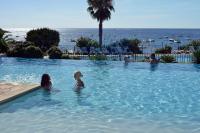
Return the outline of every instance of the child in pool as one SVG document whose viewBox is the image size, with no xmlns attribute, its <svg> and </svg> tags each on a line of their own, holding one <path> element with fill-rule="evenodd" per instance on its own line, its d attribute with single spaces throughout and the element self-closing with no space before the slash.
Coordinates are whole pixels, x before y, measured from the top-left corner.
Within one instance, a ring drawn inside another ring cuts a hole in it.
<svg viewBox="0 0 200 133">
<path fill-rule="evenodd" d="M 125 64 L 128 64 L 130 61 L 130 57 L 129 56 L 125 56 L 124 59 Z"/>
<path fill-rule="evenodd" d="M 77 82 L 76 81 L 75 91 L 79 91 L 83 89 L 85 87 L 84 84 L 84 83 L 81 79 L 81 77 L 83 77 L 82 73 L 79 71 L 78 71 L 74 73 L 74 77 Z"/>
<path fill-rule="evenodd" d="M 151 64 L 155 64 L 159 63 L 160 60 L 155 58 L 157 57 L 156 56 L 153 52 L 150 57 L 150 62 Z"/>
<path fill-rule="evenodd" d="M 41 83 L 41 87 L 45 89 L 46 90 L 50 91 L 52 88 L 52 84 L 50 76 L 47 74 L 43 74 L 42 76 Z"/>
</svg>

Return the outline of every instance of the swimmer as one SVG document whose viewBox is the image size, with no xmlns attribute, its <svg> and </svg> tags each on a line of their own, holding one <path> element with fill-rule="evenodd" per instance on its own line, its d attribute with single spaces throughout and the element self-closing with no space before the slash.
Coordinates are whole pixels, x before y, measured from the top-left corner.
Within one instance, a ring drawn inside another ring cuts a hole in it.
<svg viewBox="0 0 200 133">
<path fill-rule="evenodd" d="M 81 77 L 83 77 L 82 73 L 79 71 L 78 71 L 74 73 L 74 78 L 76 81 L 76 86 L 75 87 L 76 91 L 80 91 L 81 90 L 85 87 L 84 84 L 84 83 L 81 79 Z"/>
<path fill-rule="evenodd" d="M 130 57 L 129 56 L 125 56 L 124 59 L 125 64 L 128 64 L 130 61 Z"/>
<path fill-rule="evenodd" d="M 46 90 L 50 91 L 52 88 L 52 84 L 50 76 L 47 74 L 43 74 L 41 80 L 41 87 Z"/>
<path fill-rule="evenodd" d="M 155 64 L 159 63 L 160 60 L 158 59 L 156 59 L 156 57 L 154 53 L 152 53 L 150 57 L 150 62 L 151 64 Z"/>
</svg>

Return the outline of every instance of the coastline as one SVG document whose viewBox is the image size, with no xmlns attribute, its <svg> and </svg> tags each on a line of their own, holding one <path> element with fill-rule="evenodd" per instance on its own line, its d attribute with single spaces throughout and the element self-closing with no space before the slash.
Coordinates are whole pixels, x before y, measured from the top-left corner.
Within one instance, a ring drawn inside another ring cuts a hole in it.
<svg viewBox="0 0 200 133">
<path fill-rule="evenodd" d="M 167 29 L 141 28 L 105 28 L 104 31 L 104 37 L 103 41 L 105 46 L 107 46 L 114 42 L 124 38 L 131 39 L 135 38 L 139 39 L 143 42 L 144 46 L 145 46 L 149 47 L 144 51 L 148 52 L 152 52 L 152 48 L 159 48 L 164 46 L 162 45 L 169 45 L 173 47 L 176 50 L 179 45 L 180 44 L 170 42 L 169 39 L 179 40 L 181 41 L 180 46 L 187 44 L 191 40 L 196 40 L 200 39 L 200 29 L 175 29 L 171 28 Z M 98 40 L 98 29 L 96 28 L 57 28 L 57 29 L 60 34 L 60 40 L 59 47 L 63 50 L 73 50 L 75 44 L 70 40 L 73 40 L 82 36 L 91 38 L 95 40 Z M 30 30 L 31 29 L 19 28 L 17 29 L 10 29 L 10 33 L 11 37 L 17 40 L 18 41 L 24 41 L 26 36 L 26 32 Z M 147 42 L 144 42 L 150 40 L 155 40 L 155 42 L 151 42 L 145 43 Z M 168 38 L 167 40 L 165 37 L 166 35 Z"/>
</svg>

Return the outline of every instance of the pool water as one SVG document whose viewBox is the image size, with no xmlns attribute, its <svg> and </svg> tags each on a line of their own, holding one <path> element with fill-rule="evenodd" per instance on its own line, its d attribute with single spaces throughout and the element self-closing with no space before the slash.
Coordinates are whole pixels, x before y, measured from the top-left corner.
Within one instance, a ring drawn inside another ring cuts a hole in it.
<svg viewBox="0 0 200 133">
<path fill-rule="evenodd" d="M 200 65 L 186 64 L 161 64 L 153 66 L 147 63 L 132 63 L 125 65 L 121 62 L 100 62 L 84 61 L 62 60 L 45 60 L 14 58 L 0 58 L 0 82 L 4 81 L 18 83 L 39 83 L 42 73 L 49 73 L 52 79 L 54 91 L 50 93 L 40 90 L 33 92 L 6 104 L 0 106 L 0 127 L 2 133 L 27 133 L 31 132 L 44 133 L 64 133 L 68 132 L 73 133 L 137 133 L 200 133 Z M 83 79 L 85 83 L 86 87 L 80 94 L 75 93 L 73 89 L 75 82 L 73 78 L 73 74 L 76 70 L 80 70 L 84 75 Z"/>
</svg>

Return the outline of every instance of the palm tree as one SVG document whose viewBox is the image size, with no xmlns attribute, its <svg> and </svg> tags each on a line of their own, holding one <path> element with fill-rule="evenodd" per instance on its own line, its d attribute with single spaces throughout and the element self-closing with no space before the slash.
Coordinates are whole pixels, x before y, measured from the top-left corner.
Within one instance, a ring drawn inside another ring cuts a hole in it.
<svg viewBox="0 0 200 133">
<path fill-rule="evenodd" d="M 111 11 L 114 11 L 113 2 L 113 0 L 88 0 L 88 5 L 89 5 L 88 9 L 87 9 L 90 14 L 91 15 L 93 19 L 97 19 L 97 20 L 99 23 L 99 44 L 102 49 L 102 43 L 103 27 L 103 23 L 105 20 L 109 20 L 111 17 Z"/>
<path fill-rule="evenodd" d="M 3 38 L 3 37 L 6 32 L 5 30 L 4 32 L 4 30 L 0 28 L 0 39 Z"/>
</svg>

